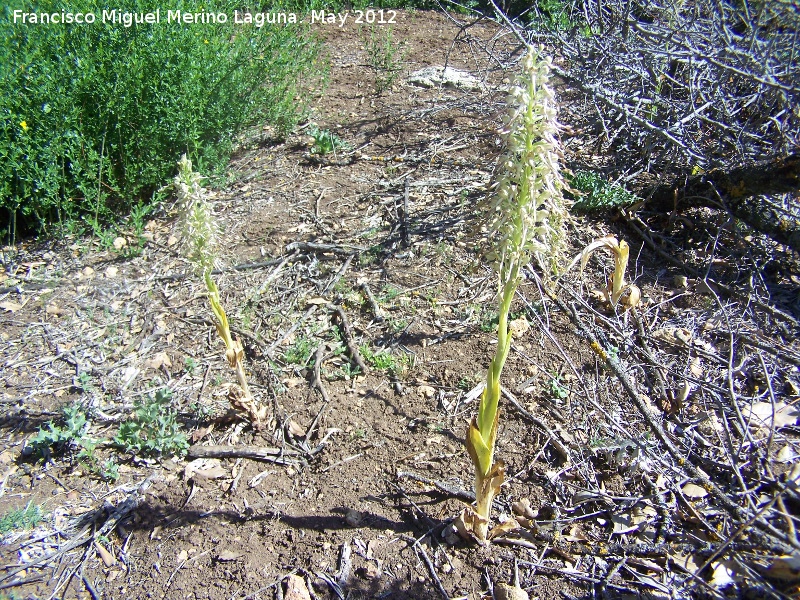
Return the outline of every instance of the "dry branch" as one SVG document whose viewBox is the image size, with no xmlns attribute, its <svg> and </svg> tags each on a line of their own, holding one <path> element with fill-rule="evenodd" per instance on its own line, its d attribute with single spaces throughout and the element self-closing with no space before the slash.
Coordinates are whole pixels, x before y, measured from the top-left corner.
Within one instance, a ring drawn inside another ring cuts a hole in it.
<svg viewBox="0 0 800 600">
<path fill-rule="evenodd" d="M 360 286 L 369 304 L 374 316 L 376 322 L 382 322 L 385 320 L 380 307 L 367 282 L 365 281 L 361 281 Z"/>
<path fill-rule="evenodd" d="M 322 383 L 321 376 L 321 367 L 324 357 L 325 344 L 321 343 L 317 348 L 314 355 L 314 380 L 313 385 L 319 390 L 323 400 L 326 404 L 330 402 L 330 399 Z M 311 429 L 309 431 L 310 434 Z"/>
<path fill-rule="evenodd" d="M 349 323 L 345 314 L 341 307 L 333 304 L 331 308 L 339 323 L 342 333 L 344 339 L 353 362 L 358 366 L 362 373 L 368 373 L 368 368 L 360 354 L 357 344 L 355 343 Z"/>
<path fill-rule="evenodd" d="M 784 207 L 769 197 L 776 194 L 797 193 L 800 189 L 800 155 L 794 154 L 787 157 L 728 170 L 717 169 L 703 174 L 680 179 L 671 185 L 660 185 L 643 192 L 649 208 L 666 212 L 699 204 L 718 209 L 720 196 L 729 212 L 756 230 L 795 250 L 800 251 L 800 215 L 796 208 Z"/>
<path fill-rule="evenodd" d="M 501 387 L 502 394 L 510 401 L 520 414 L 546 433 L 557 452 L 559 453 L 567 464 L 571 464 L 571 454 L 568 449 L 563 443 L 555 432 L 554 433 L 546 423 L 525 409 L 518 401 L 513 394 L 503 387 Z"/>
<path fill-rule="evenodd" d="M 406 478 L 411 479 L 424 484 L 434 486 L 438 491 L 447 496 L 457 498 L 467 502 L 475 502 L 475 496 L 474 492 L 452 486 L 440 481 L 431 479 L 411 472 L 398 471 L 396 475 L 398 479 Z"/>
<path fill-rule="evenodd" d="M 445 589 L 437 573 L 435 568 L 423 546 L 419 542 L 419 540 L 405 536 L 400 536 L 414 548 L 418 556 L 422 559 L 426 566 L 430 575 L 434 582 L 437 589 L 444 600 L 450 600 L 450 596 Z"/>
<path fill-rule="evenodd" d="M 304 462 L 299 452 L 289 449 L 284 449 L 269 447 L 243 446 L 226 446 L 214 445 L 204 446 L 196 445 L 190 447 L 187 454 L 188 458 L 245 458 L 262 461 L 273 462 L 280 464 L 296 464 Z"/>
<path fill-rule="evenodd" d="M 573 307 L 568 306 L 563 300 L 551 293 L 550 297 L 572 321 L 590 343 L 592 349 L 600 359 L 615 375 L 651 429 L 678 466 L 688 472 L 696 484 L 708 491 L 725 510 L 739 523 L 752 519 L 753 524 L 761 531 L 751 530 L 751 535 L 765 546 L 785 554 L 791 553 L 793 546 L 800 550 L 800 544 L 778 531 L 768 522 L 757 515 L 753 517 L 749 512 L 738 504 L 705 474 L 694 465 L 673 443 L 637 392 L 630 378 L 616 357 L 608 352 L 602 347 L 593 331 L 584 322 Z"/>
<path fill-rule="evenodd" d="M 328 244 L 308 242 L 302 242 L 298 241 L 287 244 L 284 250 L 288 253 L 298 252 L 313 253 L 329 253 L 343 256 L 347 256 L 356 253 L 366 251 L 366 248 L 357 246 L 345 246 L 333 244 Z"/>
</svg>

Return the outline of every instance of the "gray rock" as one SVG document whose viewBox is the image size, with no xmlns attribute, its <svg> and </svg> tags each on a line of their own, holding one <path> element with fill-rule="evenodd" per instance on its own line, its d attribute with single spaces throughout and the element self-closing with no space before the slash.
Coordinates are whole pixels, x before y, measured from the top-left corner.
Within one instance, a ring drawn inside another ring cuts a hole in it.
<svg viewBox="0 0 800 600">
<path fill-rule="evenodd" d="M 423 87 L 429 88 L 442 86 L 468 90 L 476 90 L 484 87 L 480 81 L 469 73 L 448 67 L 433 66 L 421 69 L 412 73 L 408 79 L 409 83 Z"/>
</svg>

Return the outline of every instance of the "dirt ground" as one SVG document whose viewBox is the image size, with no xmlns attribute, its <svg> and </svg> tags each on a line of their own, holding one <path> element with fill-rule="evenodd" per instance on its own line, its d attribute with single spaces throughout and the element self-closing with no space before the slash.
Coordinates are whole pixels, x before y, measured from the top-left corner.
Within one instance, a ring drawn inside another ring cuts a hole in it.
<svg viewBox="0 0 800 600">
<path fill-rule="evenodd" d="M 495 169 L 506 66 L 519 56 L 513 39 L 494 23 L 480 23 L 464 31 L 443 13 L 399 12 L 391 32 L 401 70 L 380 95 L 366 47 L 382 28 L 320 26 L 330 69 L 324 94 L 313 98 L 307 126 L 284 141 L 265 128 L 244 140 L 230 167 L 229 182 L 212 197 L 224 238 L 218 283 L 234 334 L 243 341 L 250 387 L 270 414 L 261 432 L 228 413 L 228 383 L 235 381 L 211 321 L 204 289 L 180 256 L 174 205 L 149 218 L 140 255 L 103 247 L 92 239 L 24 243 L 15 249 L 15 269 L 3 276 L 0 396 L 0 512 L 41 505 L 44 519 L 32 530 L 11 531 L 0 543 L 0 598 L 300 598 L 286 576 L 298 575 L 313 598 L 484 598 L 493 585 L 518 579 L 532 599 L 796 594 L 796 570 L 776 577 L 781 549 L 767 549 L 751 522 L 744 533 L 712 489 L 680 468 L 572 316 L 547 298 L 532 275 L 521 285 L 514 313 L 523 329 L 508 360 L 497 454 L 506 464 L 507 480 L 493 514 L 504 521 L 520 515 L 521 531 L 482 548 L 458 537 L 451 527 L 472 487 L 472 468 L 463 446 L 465 428 L 497 340 L 492 324 L 496 279 L 481 259 L 476 210 Z M 583 280 L 572 272 L 559 293 L 619 363 L 667 438 L 736 503 L 782 531 L 797 521 L 798 371 L 797 320 L 799 312 L 797 257 L 763 239 L 745 236 L 723 216 L 700 210 L 684 215 L 575 217 L 566 230 L 573 255 L 599 236 L 615 233 L 631 241 L 631 275 L 643 291 L 642 317 L 607 311 L 592 295 L 612 263 L 605 255 L 593 258 Z M 193 447 L 188 457 L 138 458 L 101 442 L 95 453 L 118 463 L 119 479 L 105 482 L 72 452 L 40 459 L 25 450 L 42 425 L 61 418 L 61 407 L 80 404 L 90 422 L 85 436 L 109 441 L 147 393 L 171 389 L 172 405 Z M 414 70 L 446 64 L 476 76 L 480 88 L 421 87 L 406 80 Z M 201 457 L 203 447 L 275 449 L 266 459 Z M 564 134 L 568 165 L 597 164 L 577 138 Z M 314 126 L 347 144 L 325 155 L 311 153 Z M 690 270 L 708 265 L 731 294 L 707 285 Z M 369 371 L 356 373 L 347 338 L 359 346 Z M 561 115 L 573 133 L 582 130 L 580 106 Z M 775 410 L 772 421 L 753 423 L 765 403 Z"/>
</svg>

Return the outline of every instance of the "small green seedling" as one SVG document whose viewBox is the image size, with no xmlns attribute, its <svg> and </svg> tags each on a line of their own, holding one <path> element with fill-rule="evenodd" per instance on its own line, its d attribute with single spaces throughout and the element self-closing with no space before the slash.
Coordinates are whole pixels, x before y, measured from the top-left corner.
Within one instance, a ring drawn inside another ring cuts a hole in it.
<svg viewBox="0 0 800 600">
<path fill-rule="evenodd" d="M 308 128 L 308 134 L 313 138 L 313 144 L 311 148 L 311 153 L 322 155 L 332 154 L 336 155 L 337 151 L 345 151 L 350 149 L 350 145 L 329 130 L 325 129 L 321 129 L 316 126 L 312 126 Z"/>
<path fill-rule="evenodd" d="M 186 374 L 191 376 L 195 373 L 197 366 L 197 361 L 192 357 L 185 357 L 184 362 L 184 370 Z"/>
<path fill-rule="evenodd" d="M 63 415 L 62 424 L 55 424 L 51 421 L 47 423 L 46 428 L 41 428 L 37 434 L 30 442 L 30 447 L 40 456 L 47 459 L 54 454 L 66 454 L 88 472 L 105 481 L 116 481 L 118 474 L 115 463 L 110 459 L 102 464 L 95 451 L 98 446 L 108 441 L 91 439 L 87 434 L 89 423 L 85 408 L 78 403 L 62 408 Z"/>
<path fill-rule="evenodd" d="M 85 409 L 78 404 L 73 404 L 62 409 L 63 417 L 63 425 L 58 425 L 51 421 L 46 424 L 46 429 L 41 427 L 37 434 L 30 442 L 31 448 L 39 455 L 46 458 L 52 453 L 59 453 L 81 448 L 88 425 Z"/>
<path fill-rule="evenodd" d="M 301 337 L 296 339 L 293 345 L 288 348 L 284 354 L 284 358 L 287 363 L 297 365 L 301 367 L 305 367 L 310 359 L 315 350 L 316 346 L 313 340 L 308 337 Z"/>
<path fill-rule="evenodd" d="M 550 378 L 548 391 L 551 398 L 555 400 L 563 400 L 569 396 L 569 390 L 564 385 L 559 375 L 555 375 Z"/>
<path fill-rule="evenodd" d="M 0 519 L 0 537 L 13 531 L 24 530 L 29 530 L 35 528 L 44 518 L 42 507 L 34 504 L 31 500 L 24 508 L 11 510 L 5 513 Z"/>
</svg>

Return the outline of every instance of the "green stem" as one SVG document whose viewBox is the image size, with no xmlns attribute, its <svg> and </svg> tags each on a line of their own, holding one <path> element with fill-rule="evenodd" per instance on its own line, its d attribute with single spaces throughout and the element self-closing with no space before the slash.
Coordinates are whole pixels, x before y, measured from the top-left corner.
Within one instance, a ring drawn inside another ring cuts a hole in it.
<svg viewBox="0 0 800 600">
<path fill-rule="evenodd" d="M 481 436 L 488 447 L 490 452 L 488 463 L 480 466 L 483 476 L 487 474 L 493 463 L 494 441 L 496 436 L 497 414 L 501 392 L 500 387 L 501 374 L 510 349 L 511 336 L 509 332 L 508 321 L 511 305 L 518 283 L 519 264 L 513 264 L 508 280 L 503 283 L 498 324 L 498 340 L 495 355 L 491 362 L 487 375 L 486 388 L 482 397 L 478 413 L 478 426 Z"/>
</svg>

